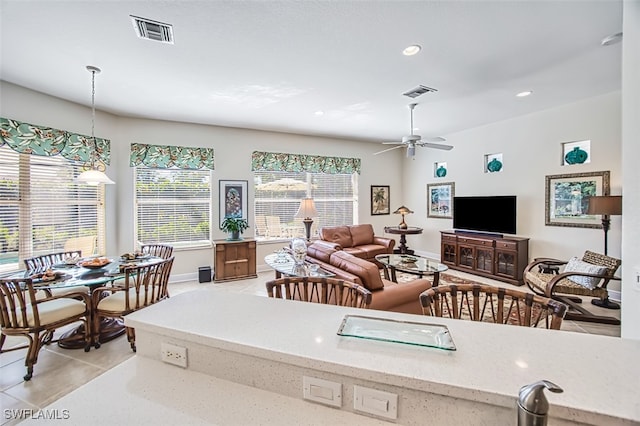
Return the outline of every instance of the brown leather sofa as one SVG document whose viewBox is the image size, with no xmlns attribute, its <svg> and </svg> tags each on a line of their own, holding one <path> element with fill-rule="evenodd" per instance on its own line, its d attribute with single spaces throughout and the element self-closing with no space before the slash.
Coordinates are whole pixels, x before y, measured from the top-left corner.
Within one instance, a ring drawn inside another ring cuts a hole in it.
<svg viewBox="0 0 640 426">
<path fill-rule="evenodd" d="M 370 261 L 374 261 L 377 254 L 392 254 L 395 243 L 395 239 L 375 236 L 373 228 L 371 224 L 362 224 L 360 225 L 350 225 L 330 227 L 323 227 L 320 231 L 320 240 L 333 243 L 336 250 L 342 250 L 355 256 Z"/>
<path fill-rule="evenodd" d="M 431 287 L 431 281 L 427 279 L 418 279 L 405 283 L 396 283 L 382 278 L 377 265 L 369 261 L 362 259 L 343 250 L 336 250 L 333 244 L 318 239 L 307 247 L 307 261 L 318 264 L 322 268 L 335 274 L 337 278 L 357 283 L 368 289 L 372 294 L 372 301 L 370 309 L 408 313 L 422 315 L 422 310 L 419 298 L 419 294 Z"/>
</svg>

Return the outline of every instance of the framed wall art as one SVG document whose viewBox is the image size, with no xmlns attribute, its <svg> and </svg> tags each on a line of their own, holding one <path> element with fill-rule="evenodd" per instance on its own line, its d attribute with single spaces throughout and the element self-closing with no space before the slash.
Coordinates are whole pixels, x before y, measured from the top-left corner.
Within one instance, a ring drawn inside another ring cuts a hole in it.
<svg viewBox="0 0 640 426">
<path fill-rule="evenodd" d="M 371 185 L 371 215 L 390 215 L 390 186 L 377 186 Z"/>
<path fill-rule="evenodd" d="M 587 214 L 589 205 L 588 198 L 592 196 L 609 195 L 610 175 L 609 171 L 554 175 L 546 176 L 545 199 L 545 226 L 558 226 L 592 228 L 602 228 L 601 216 Z"/>
<path fill-rule="evenodd" d="M 431 184 L 427 184 L 427 217 L 438 218 L 452 218 L 453 211 L 453 198 L 455 194 L 455 182 L 446 182 L 448 183 Z"/>
<path fill-rule="evenodd" d="M 248 181 L 244 180 L 219 180 L 219 207 L 220 209 L 219 220 L 220 226 L 226 217 L 229 216 L 239 217 L 248 220 Z"/>
</svg>

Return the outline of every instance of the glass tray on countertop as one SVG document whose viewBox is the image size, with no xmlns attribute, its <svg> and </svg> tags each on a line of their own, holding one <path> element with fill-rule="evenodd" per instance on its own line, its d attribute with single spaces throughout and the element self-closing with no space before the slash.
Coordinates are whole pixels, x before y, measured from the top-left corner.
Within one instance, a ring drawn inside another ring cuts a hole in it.
<svg viewBox="0 0 640 426">
<path fill-rule="evenodd" d="M 398 343 L 437 348 L 446 350 L 455 351 L 456 348 L 449 331 L 447 327 L 443 325 L 417 322 L 403 321 L 382 318 L 378 318 L 355 315 L 346 315 L 343 320 L 337 334 L 343 336 Z"/>
</svg>

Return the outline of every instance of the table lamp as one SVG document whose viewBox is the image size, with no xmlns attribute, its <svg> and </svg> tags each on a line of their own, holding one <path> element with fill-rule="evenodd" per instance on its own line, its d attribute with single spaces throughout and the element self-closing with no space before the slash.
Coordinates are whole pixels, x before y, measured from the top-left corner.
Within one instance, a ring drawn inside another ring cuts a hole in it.
<svg viewBox="0 0 640 426">
<path fill-rule="evenodd" d="M 607 241 L 607 234 L 610 227 L 610 215 L 622 215 L 622 196 L 593 196 L 588 199 L 589 204 L 587 214 L 594 215 L 602 215 L 602 225 L 604 233 L 604 254 L 607 255 L 608 244 Z"/>
<path fill-rule="evenodd" d="M 402 218 L 401 222 L 398 226 L 399 229 L 407 229 L 408 227 L 404 219 L 405 214 L 410 214 L 415 213 L 405 206 L 400 206 L 395 212 L 394 210 L 394 214 L 401 214 Z"/>
<path fill-rule="evenodd" d="M 313 222 L 312 217 L 317 217 L 318 213 L 315 207 L 314 202 L 312 198 L 306 198 L 302 199 L 298 210 L 294 217 L 299 218 L 303 218 L 303 222 L 305 226 L 306 237 L 307 241 L 310 241 L 311 226 Z"/>
</svg>

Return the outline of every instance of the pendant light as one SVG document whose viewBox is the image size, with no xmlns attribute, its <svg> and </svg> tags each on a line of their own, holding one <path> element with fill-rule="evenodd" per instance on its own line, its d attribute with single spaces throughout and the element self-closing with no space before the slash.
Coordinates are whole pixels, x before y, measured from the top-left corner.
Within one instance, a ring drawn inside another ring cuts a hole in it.
<svg viewBox="0 0 640 426">
<path fill-rule="evenodd" d="M 95 121 L 95 77 L 96 73 L 101 73 L 100 69 L 94 66 L 87 66 L 86 69 L 92 74 L 92 114 L 91 135 L 91 139 L 93 143 L 93 151 L 91 152 L 90 161 L 83 166 L 85 170 L 77 177 L 76 181 L 80 183 L 85 183 L 89 185 L 96 186 L 100 184 L 115 184 L 105 173 L 106 167 L 104 163 L 97 158 L 97 145 L 94 133 Z"/>
</svg>

